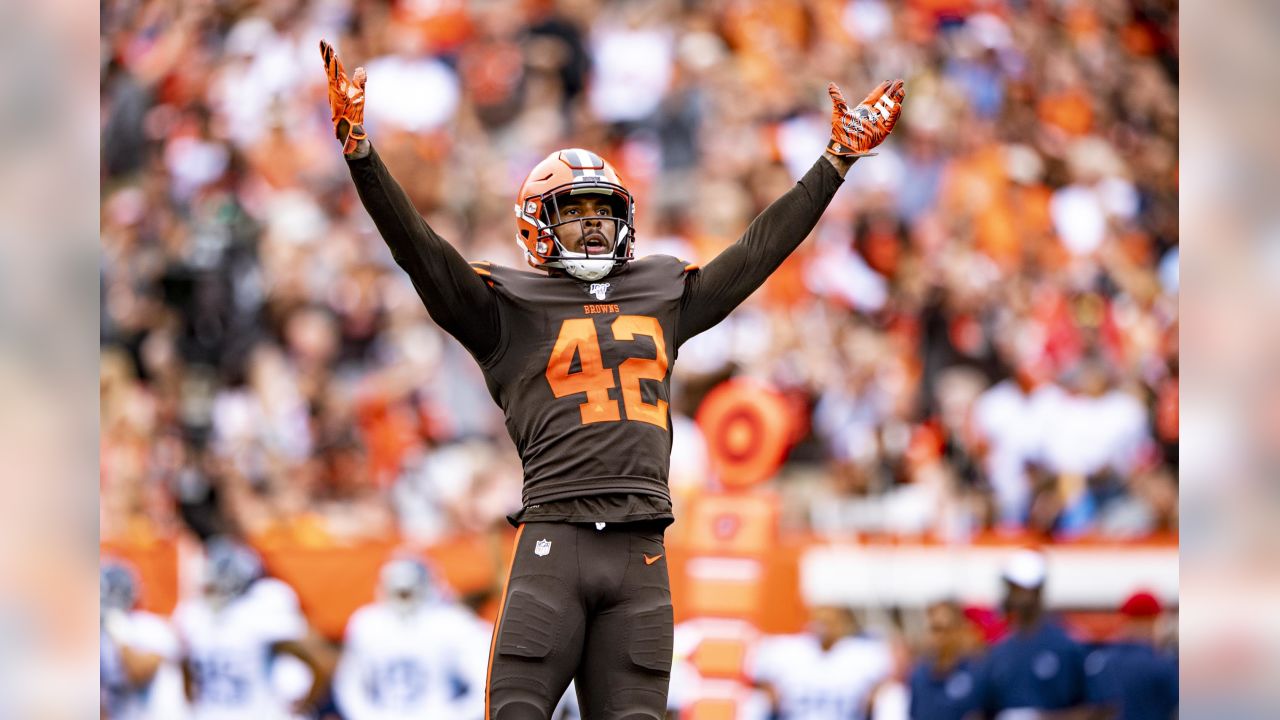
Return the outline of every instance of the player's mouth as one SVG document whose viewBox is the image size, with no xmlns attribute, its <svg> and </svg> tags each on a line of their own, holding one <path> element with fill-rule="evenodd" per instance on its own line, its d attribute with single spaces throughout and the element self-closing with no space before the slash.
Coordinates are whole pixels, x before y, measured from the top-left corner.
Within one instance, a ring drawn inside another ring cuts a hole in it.
<svg viewBox="0 0 1280 720">
<path fill-rule="evenodd" d="M 606 252 L 608 249 L 607 243 L 603 235 L 599 234 L 590 234 L 585 237 L 583 245 L 587 253 Z"/>
</svg>

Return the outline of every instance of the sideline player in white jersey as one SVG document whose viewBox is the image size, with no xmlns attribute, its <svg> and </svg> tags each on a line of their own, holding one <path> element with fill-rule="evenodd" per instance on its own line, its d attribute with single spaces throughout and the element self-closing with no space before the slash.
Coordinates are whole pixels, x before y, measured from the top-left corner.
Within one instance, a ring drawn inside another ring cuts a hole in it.
<svg viewBox="0 0 1280 720">
<path fill-rule="evenodd" d="M 100 567 L 100 664 L 101 716 L 113 720 L 179 720 L 185 716 L 178 662 L 178 645 L 176 637 L 165 620 L 160 616 L 135 608 L 140 590 L 132 569 L 120 562 L 104 560 Z"/>
<path fill-rule="evenodd" d="M 763 639 L 755 652 L 750 674 L 754 681 L 769 697 L 776 720 L 865 720 L 869 715 L 871 697 L 877 686 L 890 675 L 893 665 L 890 646 L 884 641 L 852 634 L 857 624 L 849 608 L 821 606 L 812 608 L 809 632 L 799 635 L 779 636 Z"/>
<path fill-rule="evenodd" d="M 487 665 L 490 631 L 473 613 L 443 598 L 428 568 L 418 559 L 405 557 L 390 560 L 380 571 L 380 599 L 357 610 L 348 622 L 343 653 L 335 674 L 334 691 L 338 707 L 348 720 L 393 720 L 424 718 L 480 719 L 484 711 L 483 692 Z"/>
<path fill-rule="evenodd" d="M 581 709 L 577 699 L 576 690 L 576 685 L 571 681 L 564 694 L 553 711 L 551 718 L 554 720 L 582 720 Z"/>
<path fill-rule="evenodd" d="M 182 601 L 172 616 L 183 646 L 185 684 L 195 720 L 284 720 L 313 709 L 322 689 L 322 671 L 305 643 L 309 627 L 300 610 L 296 593 L 282 581 L 263 576 L 261 561 L 253 550 L 235 541 L 215 537 L 207 543 L 204 581 L 201 596 Z M 312 670 L 313 685 L 303 700 L 290 704 L 272 684 L 272 664 L 279 654 L 294 655 Z"/>
</svg>

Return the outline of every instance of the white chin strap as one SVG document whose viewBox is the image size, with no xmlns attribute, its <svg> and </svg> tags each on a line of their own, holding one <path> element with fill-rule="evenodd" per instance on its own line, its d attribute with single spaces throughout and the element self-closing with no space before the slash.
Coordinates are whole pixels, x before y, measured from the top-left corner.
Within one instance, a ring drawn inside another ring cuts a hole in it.
<svg viewBox="0 0 1280 720">
<path fill-rule="evenodd" d="M 616 261 L 612 256 L 588 258 L 585 254 L 571 253 L 566 252 L 561 255 L 560 262 L 564 270 L 570 275 L 582 281 L 595 281 L 607 276 L 613 268 Z"/>
</svg>

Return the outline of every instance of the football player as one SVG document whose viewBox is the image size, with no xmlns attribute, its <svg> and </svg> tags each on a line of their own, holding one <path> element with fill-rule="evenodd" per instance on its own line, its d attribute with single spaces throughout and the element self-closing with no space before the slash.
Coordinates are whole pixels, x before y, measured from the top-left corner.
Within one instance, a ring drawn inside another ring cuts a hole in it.
<svg viewBox="0 0 1280 720">
<path fill-rule="evenodd" d="M 625 181 L 604 158 L 586 148 L 554 151 L 533 168 L 515 196 L 515 240 L 533 272 L 466 260 L 425 222 L 375 150 L 363 128 L 366 72 L 358 67 L 349 78 L 333 47 L 321 41 L 334 127 L 360 198 L 400 266 L 407 272 L 433 320 L 458 340 L 480 364 L 493 399 L 501 407 L 524 468 L 523 508 L 509 519 L 518 529 L 511 569 L 491 647 L 485 717 L 498 720 L 547 719 L 572 678 L 585 717 L 663 718 L 672 660 L 672 611 L 662 535 L 673 519 L 667 480 L 671 443 L 669 400 L 671 365 L 682 343 L 716 324 L 757 289 L 811 231 L 854 162 L 884 141 L 900 115 L 904 93 L 902 81 L 884 82 L 852 109 L 833 83 L 828 88 L 833 104 L 831 142 L 802 179 L 754 220 L 740 239 L 702 268 L 665 255 L 635 258 L 635 204 Z"/>
<path fill-rule="evenodd" d="M 883 640 L 854 634 L 856 624 L 852 611 L 845 607 L 820 606 L 812 608 L 809 633 L 768 638 L 756 649 L 749 673 L 756 685 L 765 691 L 776 720 L 827 720 L 834 719 L 863 720 L 869 717 L 872 696 L 877 686 L 889 676 L 893 667 L 891 647 Z"/>
<path fill-rule="evenodd" d="M 293 589 L 283 582 L 264 576 L 259 556 L 247 546 L 228 539 L 214 538 L 207 543 L 202 593 L 197 597 L 182 601 L 174 611 L 173 620 L 182 643 L 185 687 L 196 720 L 227 720 L 246 718 L 277 720 L 308 712 L 316 706 L 323 688 L 321 667 L 307 642 L 308 626 Z M 273 685 L 272 672 L 274 661 L 283 653 L 297 658 L 311 671 L 312 683 L 306 697 L 291 705 Z"/>
<path fill-rule="evenodd" d="M 572 681 L 552 713 L 552 720 L 581 720 L 581 711 L 577 701 L 576 693 L 576 689 Z"/>
<path fill-rule="evenodd" d="M 380 571 L 380 599 L 355 611 L 348 623 L 342 657 L 335 675 L 334 690 L 338 707 L 349 720 L 406 720 L 414 718 L 456 718 L 460 720 L 476 720 L 483 714 L 483 691 L 486 669 L 488 632 L 483 623 L 469 611 L 444 600 L 435 589 L 431 573 L 421 561 L 409 557 L 390 560 Z"/>
<path fill-rule="evenodd" d="M 135 607 L 138 597 L 138 586 L 131 568 L 117 561 L 104 561 L 100 568 L 100 682 L 102 715 L 113 720 L 169 720 L 182 717 L 185 713 L 178 667 L 178 645 L 176 637 L 163 618 Z"/>
</svg>

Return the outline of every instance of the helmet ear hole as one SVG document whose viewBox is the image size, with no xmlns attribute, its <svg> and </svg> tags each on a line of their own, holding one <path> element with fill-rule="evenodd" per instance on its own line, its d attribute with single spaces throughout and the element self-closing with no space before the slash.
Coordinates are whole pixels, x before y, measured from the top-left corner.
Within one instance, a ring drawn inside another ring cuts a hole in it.
<svg viewBox="0 0 1280 720">
<path fill-rule="evenodd" d="M 523 238 L 527 240 L 529 237 L 529 231 L 526 229 L 521 228 L 520 232 Z"/>
</svg>

